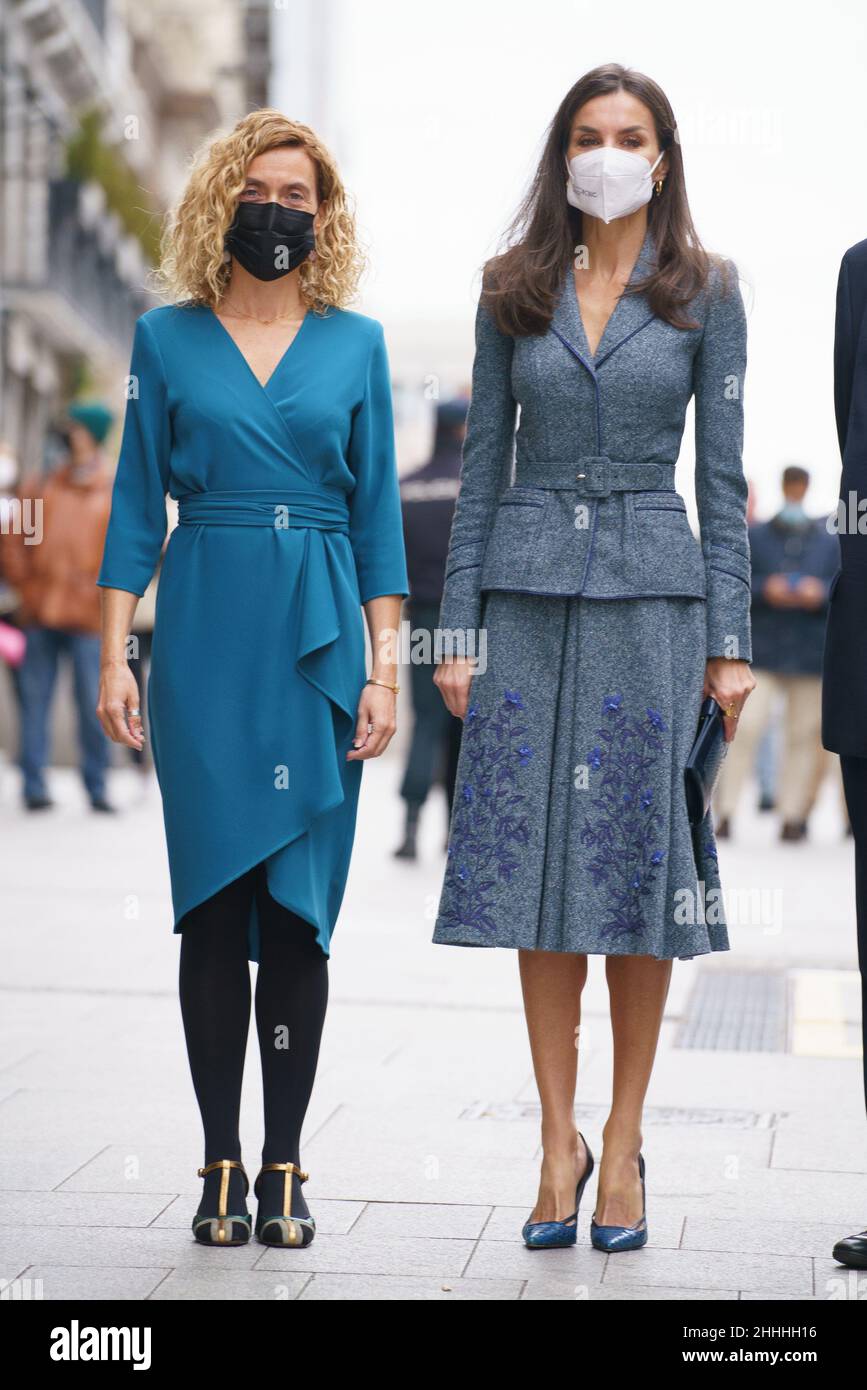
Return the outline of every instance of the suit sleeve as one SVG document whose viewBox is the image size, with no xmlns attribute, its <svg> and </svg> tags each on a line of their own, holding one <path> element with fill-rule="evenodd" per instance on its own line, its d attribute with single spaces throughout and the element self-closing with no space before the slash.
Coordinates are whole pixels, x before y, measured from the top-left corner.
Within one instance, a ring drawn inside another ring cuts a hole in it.
<svg viewBox="0 0 867 1390">
<path fill-rule="evenodd" d="M 169 489 L 171 446 L 171 424 L 168 410 L 166 378 L 162 359 L 151 327 L 143 316 L 136 324 L 128 382 L 128 397 L 120 454 L 112 494 L 111 511 L 97 584 L 102 587 L 122 589 L 142 597 L 155 571 L 167 531 L 166 495 Z"/>
<path fill-rule="evenodd" d="M 840 268 L 837 288 L 834 351 L 834 401 L 837 432 L 841 456 L 844 453 L 851 402 L 854 359 L 854 344 L 853 319 L 848 261 L 844 255 Z"/>
<path fill-rule="evenodd" d="M 439 623 L 442 630 L 475 631 L 479 628 L 481 607 L 480 580 L 485 548 L 500 493 L 510 483 L 517 410 L 511 387 L 511 369 L 514 339 L 500 332 L 489 312 L 480 301 L 475 322 L 475 354 L 472 378 L 472 391 L 462 458 L 460 489 L 451 526 Z"/>
<path fill-rule="evenodd" d="M 707 628 L 707 656 L 751 660 L 750 609 L 750 554 L 746 518 L 747 488 L 742 461 L 743 435 L 743 396 L 746 361 L 746 319 L 735 266 L 728 261 L 725 285 L 719 271 L 713 272 L 708 290 L 709 301 L 703 334 L 694 363 L 696 496 L 707 582 L 706 622 Z"/>
<path fill-rule="evenodd" d="M 349 499 L 350 518 L 349 531 L 355 562 L 361 602 L 383 595 L 407 596 L 409 592 L 396 461 L 390 372 L 382 327 L 376 324 L 367 365 L 363 398 L 354 415 L 348 453 L 348 461 L 356 481 Z"/>
<path fill-rule="evenodd" d="M 825 606 L 827 609 L 830 599 L 832 582 L 840 567 L 840 552 L 838 535 L 828 534 L 827 523 L 821 521 L 816 524 L 820 528 L 821 544 L 821 561 L 817 568 L 816 577 L 822 580 L 825 586 Z"/>
</svg>

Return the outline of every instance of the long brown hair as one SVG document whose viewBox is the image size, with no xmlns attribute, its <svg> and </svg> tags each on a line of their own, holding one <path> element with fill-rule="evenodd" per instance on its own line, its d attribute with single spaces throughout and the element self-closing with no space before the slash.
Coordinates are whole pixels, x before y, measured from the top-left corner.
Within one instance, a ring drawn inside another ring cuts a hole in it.
<svg viewBox="0 0 867 1390">
<path fill-rule="evenodd" d="M 656 267 L 649 276 L 629 287 L 627 292 L 644 292 L 655 315 L 680 329 L 698 326 L 684 312 L 686 305 L 705 287 L 713 259 L 701 246 L 690 214 L 685 187 L 683 164 L 672 107 L 662 89 L 651 78 L 616 63 L 594 68 L 576 82 L 564 98 L 548 130 L 544 151 L 530 187 L 505 235 L 506 249 L 486 264 L 482 299 L 501 331 L 513 336 L 540 335 L 548 330 L 564 273 L 572 262 L 575 246 L 582 242 L 582 213 L 567 203 L 565 161 L 574 114 L 587 102 L 600 95 L 625 90 L 645 104 L 652 114 L 659 147 L 667 154 L 668 170 L 660 197 L 652 197 L 647 213 L 656 253 Z"/>
</svg>

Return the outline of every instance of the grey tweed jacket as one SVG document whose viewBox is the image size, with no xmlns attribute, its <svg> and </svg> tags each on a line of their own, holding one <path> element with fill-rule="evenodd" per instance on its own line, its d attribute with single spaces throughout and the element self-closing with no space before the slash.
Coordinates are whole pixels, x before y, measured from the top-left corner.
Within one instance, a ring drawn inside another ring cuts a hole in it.
<svg viewBox="0 0 867 1390">
<path fill-rule="evenodd" d="M 479 627 L 482 593 L 491 589 L 611 600 L 653 596 L 685 596 L 706 600 L 707 656 L 750 658 L 750 569 L 742 456 L 746 323 L 735 267 L 727 261 L 728 276 L 714 267 L 707 290 L 689 306 L 696 329 L 677 329 L 654 316 L 643 293 L 622 295 L 591 357 L 569 268 L 547 333 L 514 339 L 500 332 L 486 308 L 478 308 L 472 395 L 462 462 L 461 487 L 452 525 L 439 627 L 472 631 Z M 695 539 L 673 480 L 689 401 L 695 396 L 696 493 L 701 539 Z M 654 246 L 648 230 L 631 281 L 644 277 L 653 262 Z"/>
</svg>

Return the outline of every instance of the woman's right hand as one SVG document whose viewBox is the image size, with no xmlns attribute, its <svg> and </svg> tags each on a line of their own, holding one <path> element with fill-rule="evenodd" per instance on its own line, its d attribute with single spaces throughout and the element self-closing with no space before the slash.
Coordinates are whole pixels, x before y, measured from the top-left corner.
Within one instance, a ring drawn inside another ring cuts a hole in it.
<svg viewBox="0 0 867 1390">
<path fill-rule="evenodd" d="M 104 663 L 101 669 L 97 712 L 102 728 L 111 740 L 141 751 L 144 741 L 137 683 L 126 661 Z"/>
<path fill-rule="evenodd" d="M 463 720 L 468 709 L 470 686 L 475 670 L 475 663 L 466 659 L 446 659 L 438 664 L 433 678 L 451 714 Z"/>
</svg>

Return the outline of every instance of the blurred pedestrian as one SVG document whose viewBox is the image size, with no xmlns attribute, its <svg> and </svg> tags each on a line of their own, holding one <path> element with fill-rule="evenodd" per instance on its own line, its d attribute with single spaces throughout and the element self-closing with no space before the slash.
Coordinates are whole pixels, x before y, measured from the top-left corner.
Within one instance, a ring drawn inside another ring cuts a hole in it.
<svg viewBox="0 0 867 1390">
<path fill-rule="evenodd" d="M 93 809 L 104 813 L 113 810 L 106 797 L 106 778 L 111 750 L 95 712 L 99 681 L 100 600 L 96 585 L 110 510 L 112 475 L 102 447 L 114 420 L 112 411 L 97 401 L 75 403 L 68 410 L 67 453 L 52 474 L 26 477 L 18 490 L 18 501 L 42 516 L 35 544 L 18 526 L 4 536 L 3 563 L 5 575 L 20 597 L 19 619 L 26 635 L 26 650 L 18 681 L 20 704 L 20 763 L 25 807 L 36 812 L 53 806 L 44 775 L 50 752 L 49 727 L 58 668 L 61 660 L 71 663 L 78 724 L 81 774 Z"/>
<path fill-rule="evenodd" d="M 401 481 L 401 498 L 410 592 L 406 605 L 413 646 L 427 635 L 432 644 L 442 597 L 447 549 L 460 476 L 462 444 L 466 430 L 467 399 L 460 398 L 444 401 L 437 406 L 434 444 L 431 459 Z M 406 804 L 404 838 L 394 856 L 414 860 L 417 855 L 417 830 L 421 811 L 439 766 L 442 770 L 450 819 L 463 722 L 449 712 L 433 682 L 429 664 L 411 661 L 411 693 L 414 721 L 400 794 Z"/>
<path fill-rule="evenodd" d="M 775 709 L 758 744 L 756 755 L 755 771 L 759 790 L 758 807 L 759 812 L 764 813 L 775 811 L 777 806 L 777 793 L 782 756 L 782 722 Z"/>
<path fill-rule="evenodd" d="M 811 518 L 804 509 L 810 474 L 800 466 L 788 466 L 782 474 L 783 506 L 770 521 L 751 527 L 753 668 L 758 685 L 742 716 L 738 736 L 723 767 L 717 794 L 718 837 L 729 835 L 745 779 L 754 772 L 759 744 L 774 714 L 778 697 L 784 701 L 781 771 L 777 799 L 781 820 L 780 839 L 794 843 L 806 838 L 808 819 L 818 788 L 831 763 L 820 739 L 822 657 L 830 582 L 838 563 L 837 543 L 827 529 L 825 518 Z"/>
</svg>

